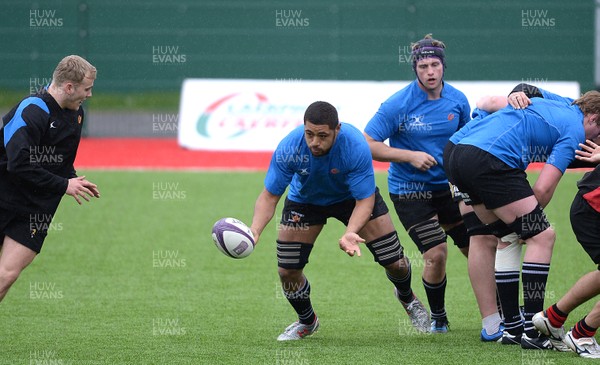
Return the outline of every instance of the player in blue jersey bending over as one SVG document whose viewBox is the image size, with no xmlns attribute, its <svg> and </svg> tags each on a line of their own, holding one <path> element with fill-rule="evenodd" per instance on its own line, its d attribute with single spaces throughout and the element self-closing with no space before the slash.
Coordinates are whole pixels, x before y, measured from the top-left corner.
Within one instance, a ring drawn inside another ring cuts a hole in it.
<svg viewBox="0 0 600 365">
<path fill-rule="evenodd" d="M 542 333 L 548 336 L 556 348 L 559 344 L 565 345 L 580 356 L 588 358 L 600 358 L 600 347 L 594 337 L 597 329 L 600 325 L 600 302 L 566 334 L 563 327 L 569 313 L 588 300 L 600 293 L 600 271 L 596 270 L 583 275 L 564 296 L 557 302 L 534 315 L 532 319 L 533 325 Z M 595 264 L 600 265 L 600 166 L 600 148 L 596 141 L 587 140 L 585 144 L 581 144 L 576 156 L 577 160 L 568 167 L 595 167 L 593 171 L 587 173 L 577 184 L 579 190 L 571 204 L 570 217 L 572 227 L 577 239 Z M 539 97 L 571 103 L 572 99 L 562 97 L 537 88 L 531 85 L 521 84 L 512 91 L 510 98 L 514 107 L 525 108 L 532 104 L 530 98 Z M 600 94 L 592 93 L 589 97 L 594 97 L 600 101 Z"/>
<path fill-rule="evenodd" d="M 299 340 L 316 332 L 320 324 L 312 306 L 310 296 L 311 285 L 303 273 L 314 244 L 328 218 L 332 217 L 346 224 L 346 230 L 339 240 L 339 247 L 350 256 L 361 255 L 359 244 L 365 242 L 377 262 L 384 267 L 387 277 L 394 284 L 396 296 L 407 312 L 414 327 L 421 332 L 428 331 L 429 317 L 427 310 L 412 292 L 410 261 L 405 257 L 386 205 L 376 188 L 370 151 L 362 133 L 352 125 L 339 123 L 337 109 L 328 103 L 319 101 L 310 105 L 305 112 L 304 125 L 295 129 L 280 142 L 273 155 L 265 180 L 265 188 L 257 198 L 251 229 L 256 241 L 275 213 L 276 206 L 288 187 L 277 239 L 278 270 L 284 294 L 298 315 L 298 320 L 290 325 L 277 337 L 280 341 Z"/>
<path fill-rule="evenodd" d="M 0 131 L 2 142 L 0 149 L 0 233 L 2 237 L 2 250 L 0 256 L 0 302 L 21 273 L 40 252 L 50 224 L 63 195 L 73 196 L 78 203 L 91 197 L 100 197 L 97 187 L 83 176 L 77 177 L 73 165 L 80 138 L 84 116 L 81 104 L 92 95 L 92 89 L 96 74 L 96 68 L 80 56 L 71 55 L 62 59 L 54 71 L 51 84 L 35 94 L 23 100 L 3 118 L 4 124 Z"/>
<path fill-rule="evenodd" d="M 511 336 L 525 349 L 537 349 L 552 348 L 551 342 L 546 338 L 539 336 L 532 323 L 532 316 L 543 309 L 545 290 L 555 238 L 555 234 L 542 210 L 549 202 L 562 175 L 574 158 L 578 145 L 587 139 L 595 139 L 600 133 L 598 114 L 600 110 L 600 100 L 597 92 L 589 92 L 569 105 L 563 100 L 533 98 L 527 108 L 507 107 L 477 121 L 472 121 L 454 135 L 450 140 L 455 146 L 446 152 L 445 169 L 450 181 L 470 197 L 470 202 L 478 218 L 487 226 L 488 232 L 500 238 L 513 231 L 528 245 L 522 266 L 522 274 L 524 305 L 524 327 L 511 325 L 513 320 L 520 323 L 520 315 L 506 316 L 507 335 Z M 544 166 L 532 189 L 527 180 L 525 170 L 531 161 L 545 161 Z M 515 99 L 521 95 L 511 95 Z"/>
<path fill-rule="evenodd" d="M 389 193 L 401 222 L 422 254 L 425 262 L 422 277 L 431 312 L 431 332 L 444 333 L 448 331 L 448 321 L 445 306 L 447 243 L 448 234 L 466 257 L 468 253 L 469 238 L 459 210 L 458 203 L 453 200 L 442 164 L 443 149 L 451 135 L 470 120 L 470 109 L 467 99 L 463 93 L 443 81 L 445 65 L 445 44 L 428 36 L 412 45 L 412 65 L 417 77 L 411 84 L 396 93 L 384 102 L 364 129 L 374 160 L 391 162 L 388 179 Z M 389 139 L 389 145 L 383 143 Z"/>
<path fill-rule="evenodd" d="M 464 203 L 469 201 L 468 194 L 459 191 L 456 186 L 452 186 L 455 199 L 462 201 L 459 205 L 463 219 L 470 237 L 468 261 L 468 270 L 471 283 L 478 305 L 482 320 L 482 329 L 480 335 L 481 340 L 485 342 L 499 341 L 502 337 L 504 328 L 498 306 L 498 298 L 502 303 L 504 308 L 504 297 L 495 295 L 503 293 L 499 290 L 501 283 L 498 283 L 498 292 L 496 289 L 497 285 L 494 278 L 496 272 L 504 270 L 516 255 L 518 256 L 515 265 L 520 268 L 520 257 L 521 247 L 517 236 L 513 233 L 499 239 L 488 232 L 485 226 L 477 217 L 471 206 Z M 498 96 L 486 96 L 479 99 L 473 112 L 471 123 L 507 106 L 508 102 L 506 97 Z M 444 151 L 444 160 L 447 160 L 447 153 L 454 145 L 450 140 Z M 518 303 L 518 282 L 516 294 L 516 311 L 520 314 Z"/>
</svg>

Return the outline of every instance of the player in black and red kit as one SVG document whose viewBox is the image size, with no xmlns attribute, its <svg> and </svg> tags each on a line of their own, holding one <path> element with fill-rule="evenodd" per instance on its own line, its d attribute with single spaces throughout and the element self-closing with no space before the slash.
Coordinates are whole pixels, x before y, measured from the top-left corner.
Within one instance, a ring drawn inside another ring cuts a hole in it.
<svg viewBox="0 0 600 365">
<path fill-rule="evenodd" d="M 569 313 L 582 304 L 600 293 L 600 165 L 597 165 L 594 170 L 587 173 L 577 184 L 579 190 L 572 203 L 570 212 L 571 224 L 576 237 L 578 241 L 596 265 L 598 265 L 598 269 L 588 273 L 581 277 L 573 286 L 559 301 L 533 317 L 533 323 L 539 331 L 556 339 L 561 340 L 573 351 L 582 357 L 591 358 L 600 358 L 600 347 L 594 337 L 600 324 L 600 302 L 596 303 L 593 309 L 566 334 L 563 327 Z M 588 140 L 585 145 L 581 144 L 576 156 L 578 160 L 596 164 L 600 163 L 600 148 L 595 142 Z"/>
<path fill-rule="evenodd" d="M 92 95 L 92 89 L 96 75 L 96 68 L 79 56 L 71 55 L 62 59 L 54 71 L 51 84 L 38 92 L 24 99 L 4 117 L 0 135 L 2 142 L 0 149 L 0 234 L 2 249 L 0 253 L 0 302 L 23 269 L 29 265 L 41 249 L 49 227 L 63 195 L 71 195 L 81 205 L 81 199 L 88 201 L 90 197 L 99 197 L 97 186 L 85 179 L 85 175 L 78 178 L 73 165 L 79 144 L 84 117 L 81 104 Z"/>
</svg>

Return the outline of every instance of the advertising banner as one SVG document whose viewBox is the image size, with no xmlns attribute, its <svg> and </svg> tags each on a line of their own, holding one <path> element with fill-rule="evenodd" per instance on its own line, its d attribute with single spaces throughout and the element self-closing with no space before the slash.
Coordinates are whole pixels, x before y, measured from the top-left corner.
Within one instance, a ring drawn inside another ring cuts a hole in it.
<svg viewBox="0 0 600 365">
<path fill-rule="evenodd" d="M 178 144 L 184 148 L 196 150 L 257 151 L 273 151 L 281 139 L 294 128 L 303 124 L 303 115 L 308 105 L 315 101 L 326 101 L 337 107 L 341 123 L 350 123 L 362 130 L 377 111 L 381 103 L 393 94 L 408 85 L 411 81 L 325 81 L 291 80 L 242 80 L 220 79 L 186 79 L 183 84 L 181 95 L 178 128 Z M 519 83 L 526 82 L 560 95 L 575 98 L 580 95 L 579 84 L 575 82 L 550 82 L 542 80 L 525 80 L 519 81 L 485 82 L 448 82 L 461 91 L 467 96 L 472 110 L 480 97 L 487 95 L 506 95 Z"/>
</svg>

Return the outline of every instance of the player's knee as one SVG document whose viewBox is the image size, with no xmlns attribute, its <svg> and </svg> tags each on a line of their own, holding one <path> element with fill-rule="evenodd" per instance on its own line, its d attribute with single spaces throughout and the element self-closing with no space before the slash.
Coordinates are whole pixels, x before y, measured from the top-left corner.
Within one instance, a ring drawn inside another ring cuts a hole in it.
<svg viewBox="0 0 600 365">
<path fill-rule="evenodd" d="M 383 267 L 387 269 L 387 270 L 391 272 L 396 273 L 400 276 L 404 276 L 410 269 L 410 260 L 405 256 L 399 260 L 389 265 Z"/>
<path fill-rule="evenodd" d="M 470 237 L 470 247 L 475 250 L 481 249 L 492 250 L 496 250 L 498 243 L 498 238 L 490 234 L 486 235 L 478 235 Z"/>
<path fill-rule="evenodd" d="M 528 246 L 536 245 L 538 249 L 542 248 L 547 254 L 551 255 L 554 245 L 556 237 L 555 231 L 550 227 L 545 230 L 534 236 L 529 238 L 525 241 Z"/>
<path fill-rule="evenodd" d="M 382 265 L 386 270 L 394 276 L 397 277 L 404 277 L 410 270 L 410 268 L 411 264 L 409 259 L 405 256 L 404 257 L 388 265 Z"/>
<path fill-rule="evenodd" d="M 396 230 L 392 232 L 367 243 L 365 244 L 374 257 L 374 261 L 387 268 L 390 267 L 400 267 L 402 260 L 404 257 L 402 244 L 401 246 Z"/>
<path fill-rule="evenodd" d="M 20 274 L 20 270 L 14 270 L 2 268 L 0 266 L 0 290 L 4 290 L 10 287 L 18 278 Z"/>
<path fill-rule="evenodd" d="M 550 226 L 544 231 L 537 235 L 545 241 L 549 245 L 553 247 L 556 239 L 556 233 L 554 229 Z"/>
<path fill-rule="evenodd" d="M 428 250 L 423 254 L 423 258 L 425 261 L 425 266 L 430 266 L 437 267 L 444 266 L 446 262 L 447 258 L 447 244 L 440 244 Z"/>
<path fill-rule="evenodd" d="M 299 280 L 302 276 L 303 274 L 303 270 L 301 269 L 287 269 L 279 267 L 278 268 L 278 274 L 282 283 L 291 282 L 295 282 Z"/>
<path fill-rule="evenodd" d="M 446 242 L 447 236 L 437 220 L 431 219 L 415 225 L 409 229 L 408 233 L 417 246 L 419 250 L 423 254 L 433 249 L 439 245 Z"/>
</svg>

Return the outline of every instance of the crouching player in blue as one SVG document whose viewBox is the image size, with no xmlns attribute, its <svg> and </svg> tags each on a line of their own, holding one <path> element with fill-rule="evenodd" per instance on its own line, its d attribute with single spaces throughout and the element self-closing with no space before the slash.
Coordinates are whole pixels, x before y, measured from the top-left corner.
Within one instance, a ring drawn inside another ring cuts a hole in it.
<svg viewBox="0 0 600 365">
<path fill-rule="evenodd" d="M 295 129 L 281 141 L 274 153 L 265 180 L 265 188 L 257 198 L 251 229 L 257 243 L 263 230 L 274 215 L 278 202 L 289 186 L 288 194 L 284 204 L 277 240 L 278 271 L 284 294 L 298 315 L 298 320 L 287 327 L 279 337 L 279 341 L 298 340 L 315 333 L 319 327 L 319 320 L 313 309 L 310 297 L 311 285 L 303 273 L 315 241 L 329 218 L 333 217 L 346 225 L 346 230 L 339 240 L 339 247 L 350 256 L 361 255 L 359 244 L 364 242 L 374 257 L 375 261 L 384 267 L 388 279 L 393 283 L 396 296 L 407 312 L 415 329 L 421 332 L 427 332 L 429 324 L 429 313 L 411 290 L 411 272 L 410 261 L 405 257 L 386 205 L 375 184 L 371 153 L 362 133 L 352 125 L 339 123 L 337 109 L 329 103 L 318 101 L 308 106 L 304 116 L 304 125 Z"/>
<path fill-rule="evenodd" d="M 532 324 L 532 316 L 543 309 L 545 290 L 555 238 L 555 234 L 542 209 L 548 204 L 563 173 L 573 160 L 579 144 L 600 134 L 599 118 L 600 106 L 599 92 L 591 91 L 569 105 L 562 101 L 533 98 L 528 108 L 520 109 L 507 107 L 478 121 L 472 121 L 455 134 L 450 140 L 454 145 L 446 154 L 444 166 L 449 180 L 463 192 L 468 194 L 477 217 L 486 225 L 489 234 L 502 237 L 514 231 L 528 245 L 522 266 L 522 275 L 524 306 L 524 327 L 511 325 L 513 320 L 520 323 L 520 318 L 505 317 L 506 333 L 525 349 L 539 349 L 552 348 L 552 344 L 547 338 L 541 337 Z M 527 180 L 525 170 L 531 161 L 546 162 L 532 189 Z"/>
</svg>

